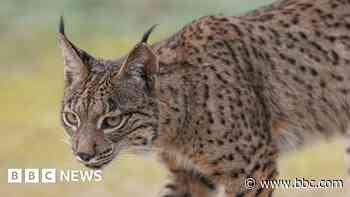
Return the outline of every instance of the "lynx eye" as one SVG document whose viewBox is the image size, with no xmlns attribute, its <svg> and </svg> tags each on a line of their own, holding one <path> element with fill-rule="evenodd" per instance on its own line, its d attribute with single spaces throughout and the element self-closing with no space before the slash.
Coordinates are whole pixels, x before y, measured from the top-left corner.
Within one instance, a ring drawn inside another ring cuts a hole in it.
<svg viewBox="0 0 350 197">
<path fill-rule="evenodd" d="M 102 123 L 101 128 L 108 132 L 109 131 L 113 131 L 122 128 L 127 121 L 127 116 L 124 116 L 121 115 L 117 116 L 113 116 L 105 117 Z"/>
<path fill-rule="evenodd" d="M 79 123 L 79 119 L 78 119 L 77 115 L 71 112 L 65 112 L 63 116 L 64 121 L 68 126 L 73 127 L 77 127 Z"/>
<path fill-rule="evenodd" d="M 114 127 L 119 125 L 122 119 L 120 116 L 115 116 L 113 117 L 109 117 L 105 118 L 105 123 L 106 121 L 107 126 L 112 127 Z"/>
</svg>

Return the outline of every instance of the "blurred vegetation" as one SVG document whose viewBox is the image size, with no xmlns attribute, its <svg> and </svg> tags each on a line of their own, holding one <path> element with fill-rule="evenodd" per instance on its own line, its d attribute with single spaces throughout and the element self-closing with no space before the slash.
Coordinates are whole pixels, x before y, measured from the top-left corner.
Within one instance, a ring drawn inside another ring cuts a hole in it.
<svg viewBox="0 0 350 197">
<path fill-rule="evenodd" d="M 152 37 L 152 41 L 163 39 L 179 29 L 185 24 L 201 16 L 211 14 L 219 14 L 234 15 L 270 2 L 273 0 L 218 0 L 214 1 L 206 0 L 177 1 L 165 0 L 120 0 L 116 1 L 70 0 L 53 1 L 43 0 L 2 0 L 0 8 L 0 130 L 2 134 L 2 141 L 0 145 L 0 195 L 9 197 L 30 196 L 72 197 L 77 195 L 86 196 L 98 195 L 102 197 L 117 196 L 156 196 L 166 175 L 164 170 L 155 160 L 129 155 L 120 158 L 104 171 L 103 182 L 99 183 L 63 183 L 42 185 L 38 184 L 7 184 L 7 168 L 46 168 L 69 169 L 84 169 L 73 157 L 68 146 L 61 141 L 63 134 L 59 119 L 60 101 L 62 94 L 62 64 L 61 53 L 56 45 L 56 35 L 58 18 L 64 12 L 69 37 L 80 47 L 85 49 L 95 55 L 107 58 L 117 57 L 127 52 L 140 37 L 145 29 L 156 23 L 161 24 Z M 343 144 L 340 139 L 330 143 L 323 143 L 307 150 L 296 153 L 291 153 L 281 159 L 281 177 L 328 178 L 345 178 L 345 165 L 343 161 Z M 277 196 L 291 197 L 296 196 L 308 197 L 315 196 L 321 197 L 345 195 L 343 190 L 285 190 L 279 189 Z"/>
</svg>

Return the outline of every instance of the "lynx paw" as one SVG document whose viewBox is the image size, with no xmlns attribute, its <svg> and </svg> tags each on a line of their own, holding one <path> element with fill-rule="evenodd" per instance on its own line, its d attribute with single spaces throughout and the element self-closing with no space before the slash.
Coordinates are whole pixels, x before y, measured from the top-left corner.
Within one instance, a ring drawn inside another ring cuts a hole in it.
<svg viewBox="0 0 350 197">
<path fill-rule="evenodd" d="M 170 183 L 168 185 L 167 183 L 160 193 L 160 197 L 191 197 L 191 194 L 189 192 L 183 191 L 182 191 L 180 187 L 174 184 Z"/>
</svg>

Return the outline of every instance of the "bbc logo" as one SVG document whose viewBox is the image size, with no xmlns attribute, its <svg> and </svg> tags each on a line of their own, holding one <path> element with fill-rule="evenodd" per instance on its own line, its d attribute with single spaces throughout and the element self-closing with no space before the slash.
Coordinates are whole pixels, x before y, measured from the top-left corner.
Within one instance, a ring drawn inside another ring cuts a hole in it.
<svg viewBox="0 0 350 197">
<path fill-rule="evenodd" d="M 56 169 L 40 169 L 29 168 L 25 169 L 8 169 L 8 183 L 56 183 Z"/>
<path fill-rule="evenodd" d="M 98 182 L 102 181 L 102 170 L 88 170 L 90 171 L 82 170 L 70 170 L 72 169 L 63 170 L 48 168 L 32 168 L 20 169 L 8 169 L 8 183 L 45 183 L 68 182 Z"/>
</svg>

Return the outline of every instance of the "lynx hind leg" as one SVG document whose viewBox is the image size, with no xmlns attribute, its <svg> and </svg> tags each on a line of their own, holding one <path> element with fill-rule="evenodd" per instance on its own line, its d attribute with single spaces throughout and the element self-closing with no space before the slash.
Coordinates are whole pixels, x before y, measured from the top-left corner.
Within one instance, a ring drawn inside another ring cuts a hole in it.
<svg viewBox="0 0 350 197">
<path fill-rule="evenodd" d="M 277 161 L 279 152 L 278 147 L 272 138 L 271 140 L 267 140 L 265 145 L 259 148 L 260 151 L 256 151 L 255 155 L 252 154 L 249 161 L 247 161 L 246 165 L 236 166 L 237 168 L 226 171 L 223 175 L 221 182 L 225 187 L 226 197 L 269 197 L 273 196 L 274 187 L 270 185 L 269 181 L 274 180 L 278 177 Z M 241 153 L 248 151 L 249 154 L 249 149 L 245 150 L 241 149 Z"/>
<path fill-rule="evenodd" d="M 225 191 L 226 197 L 272 197 L 274 191 L 273 187 L 267 186 L 263 186 L 262 182 L 265 180 L 273 180 L 277 178 L 278 174 L 276 163 L 275 161 L 272 161 L 263 165 L 265 165 L 253 170 L 255 171 L 252 174 L 243 178 L 229 179 L 225 185 Z M 237 186 L 241 188 L 237 190 Z"/>
<path fill-rule="evenodd" d="M 196 174 L 192 172 L 180 171 L 176 172 L 173 172 L 173 174 L 169 182 L 165 185 L 160 194 L 161 197 L 213 197 L 217 194 L 215 186 L 208 180 L 207 179 Z"/>
</svg>

